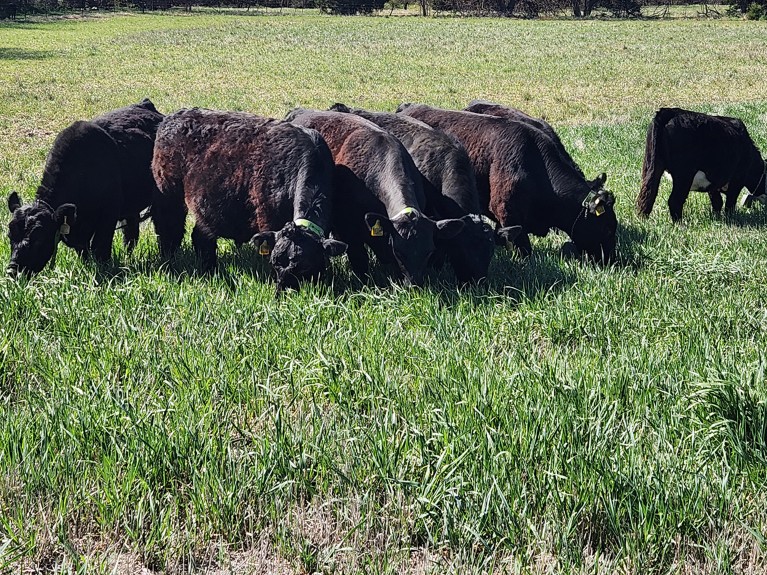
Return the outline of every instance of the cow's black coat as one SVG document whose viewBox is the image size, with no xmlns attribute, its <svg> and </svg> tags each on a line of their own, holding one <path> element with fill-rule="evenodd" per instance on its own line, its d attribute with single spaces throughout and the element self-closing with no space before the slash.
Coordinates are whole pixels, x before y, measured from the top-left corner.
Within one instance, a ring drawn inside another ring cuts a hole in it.
<svg viewBox="0 0 767 575">
<path fill-rule="evenodd" d="M 417 118 L 458 138 L 467 150 L 475 171 L 481 204 L 485 211 L 504 226 L 522 225 L 523 232 L 514 242 L 522 255 L 530 254 L 531 246 L 527 233 L 545 236 L 551 228 L 558 228 L 569 235 L 578 249 L 599 260 L 609 260 L 614 254 L 617 223 L 613 205 L 615 197 L 605 190 L 593 190 L 593 183 L 587 182 L 583 175 L 562 159 L 560 152 L 552 139 L 539 129 L 526 123 L 489 115 L 462 111 L 445 110 L 417 104 L 402 104 L 397 112 Z"/>
<path fill-rule="evenodd" d="M 419 286 L 423 281 L 427 262 L 435 248 L 434 238 L 448 238 L 457 235 L 464 225 L 461 220 L 449 219 L 435 221 L 425 216 L 425 198 L 420 174 L 408 152 L 394 136 L 373 123 L 359 116 L 340 112 L 297 109 L 290 112 L 287 117 L 291 122 L 318 130 L 330 147 L 336 166 L 336 181 L 337 197 L 333 229 L 335 235 L 347 242 L 350 265 L 357 275 L 364 275 L 368 269 L 368 257 L 364 245 L 369 245 L 380 261 L 388 262 L 393 257 L 408 282 Z M 372 237 L 376 230 L 380 230 L 381 237 Z"/>
<path fill-rule="evenodd" d="M 723 203 L 721 195 L 725 195 L 725 210 L 730 211 L 735 209 L 738 195 L 745 185 L 753 197 L 765 197 L 767 182 L 765 176 L 766 165 L 742 121 L 731 117 L 717 116 L 675 108 L 661 108 L 655 115 L 648 129 L 642 175 L 641 189 L 636 201 L 636 208 L 639 216 L 649 216 L 658 193 L 661 178 L 665 170 L 672 177 L 673 185 L 668 204 L 672 221 L 681 220 L 683 206 L 691 190 L 707 192 L 715 213 L 720 213 Z"/>
<path fill-rule="evenodd" d="M 299 280 L 315 278 L 326 268 L 328 257 L 341 254 L 346 248 L 344 243 L 325 237 L 330 230 L 333 205 L 333 161 L 328 147 L 317 132 L 287 122 L 245 113 L 213 111 L 194 108 L 177 112 L 166 117 L 158 131 L 152 167 L 161 196 L 153 209 L 162 252 L 167 257 L 176 251 L 182 240 L 187 209 L 196 217 L 191 239 L 202 269 L 207 272 L 216 265 L 216 240 L 220 237 L 232 239 L 239 243 L 253 240 L 262 252 L 271 253 L 270 261 L 277 275 L 277 289 L 297 288 Z"/>
<path fill-rule="evenodd" d="M 571 165 L 579 174 L 583 175 L 581 169 L 568 152 L 558 135 L 551 125 L 543 119 L 531 116 L 520 110 L 485 100 L 474 100 L 463 110 L 471 112 L 480 113 L 506 118 L 517 121 L 521 121 L 541 130 L 550 137 L 559 151 L 564 161 Z"/>
<path fill-rule="evenodd" d="M 399 114 L 352 109 L 342 104 L 335 104 L 331 110 L 355 114 L 369 120 L 392 134 L 405 146 L 421 174 L 426 198 L 426 214 L 433 218 L 461 218 L 464 222 L 464 228 L 455 237 L 437 241 L 437 252 L 444 252 L 449 259 L 459 281 L 464 282 L 476 281 L 486 277 L 496 243 L 504 244 L 515 237 L 521 228 L 497 228 L 495 222 L 482 215 L 477 192 L 474 171 L 465 149 L 455 138 L 416 119 Z"/>
<path fill-rule="evenodd" d="M 111 258 L 112 242 L 117 222 L 124 221 L 124 240 L 129 249 L 136 243 L 139 231 L 140 212 L 149 205 L 156 190 L 150 168 L 155 132 L 163 117 L 148 98 L 139 103 L 109 112 L 90 121 L 78 121 L 63 130 L 57 137 L 46 159 L 44 173 L 33 203 L 25 205 L 14 191 L 8 199 L 8 206 L 13 215 L 9 225 L 9 236 L 11 243 L 11 258 L 8 267 L 8 274 L 39 272 L 54 255 L 60 239 L 84 257 L 91 253 L 95 259 L 102 261 Z"/>
</svg>

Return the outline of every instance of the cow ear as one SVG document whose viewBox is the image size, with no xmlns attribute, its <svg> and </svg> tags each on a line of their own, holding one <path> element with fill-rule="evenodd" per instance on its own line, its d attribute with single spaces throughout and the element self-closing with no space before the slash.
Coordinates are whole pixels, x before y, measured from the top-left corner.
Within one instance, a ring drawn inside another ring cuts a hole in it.
<svg viewBox="0 0 767 575">
<path fill-rule="evenodd" d="M 344 113 L 351 113 L 351 111 L 349 107 L 342 103 L 335 103 L 329 107 L 327 111 L 334 111 Z"/>
<path fill-rule="evenodd" d="M 22 205 L 21 199 L 17 193 L 18 192 L 12 191 L 8 198 L 8 207 L 10 212 L 12 213 Z"/>
<path fill-rule="evenodd" d="M 270 231 L 256 233 L 249 242 L 257 247 L 260 255 L 269 255 L 274 247 L 276 240 L 276 232 Z"/>
<path fill-rule="evenodd" d="M 437 238 L 444 239 L 449 239 L 454 237 L 462 231 L 465 225 L 464 221 L 460 219 L 443 219 L 435 222 L 436 228 L 435 234 Z"/>
<path fill-rule="evenodd" d="M 76 205 L 69 203 L 58 206 L 54 213 L 54 220 L 61 225 L 66 224 L 68 225 L 75 222 L 77 214 Z"/>
<path fill-rule="evenodd" d="M 512 242 L 522 231 L 522 226 L 511 226 L 509 227 L 505 227 L 499 228 L 496 232 L 496 245 L 507 245 L 508 242 Z"/>
<path fill-rule="evenodd" d="M 325 239 L 322 243 L 323 248 L 327 255 L 331 257 L 337 256 L 341 255 L 346 252 L 347 248 L 348 247 L 346 243 L 336 240 L 332 239 Z"/>
<path fill-rule="evenodd" d="M 392 233 L 392 224 L 388 217 L 373 212 L 369 212 L 364 215 L 365 222 L 373 237 L 380 237 Z"/>
<path fill-rule="evenodd" d="M 607 178 L 607 174 L 603 172 L 603 173 L 593 180 L 589 181 L 588 184 L 590 189 L 595 191 L 599 190 L 603 187 L 606 182 Z"/>
</svg>

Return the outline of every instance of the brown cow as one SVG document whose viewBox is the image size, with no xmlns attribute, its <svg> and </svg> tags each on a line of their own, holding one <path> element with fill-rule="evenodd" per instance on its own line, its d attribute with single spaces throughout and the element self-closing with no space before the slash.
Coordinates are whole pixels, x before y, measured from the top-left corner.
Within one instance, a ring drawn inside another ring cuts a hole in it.
<svg viewBox="0 0 767 575">
<path fill-rule="evenodd" d="M 359 116 L 338 112 L 297 109 L 290 112 L 286 118 L 294 123 L 314 129 L 320 132 L 330 148 L 336 165 L 337 198 L 333 229 L 335 234 L 348 243 L 348 255 L 353 271 L 361 277 L 368 271 L 368 258 L 364 245 L 369 245 L 381 261 L 391 261 L 392 254 L 407 282 L 416 285 L 423 283 L 427 261 L 435 249 L 434 238 L 449 238 L 459 234 L 465 223 L 459 219 L 432 220 L 424 214 L 425 199 L 420 174 L 407 151 L 396 138 L 373 123 Z"/>
<path fill-rule="evenodd" d="M 326 268 L 328 257 L 342 254 L 347 247 L 344 243 L 325 237 L 330 230 L 333 197 L 332 176 L 334 167 L 330 152 L 318 133 L 286 122 L 244 113 L 206 110 L 196 108 L 172 113 L 163 122 L 158 131 L 152 167 L 162 197 L 152 207 L 163 255 L 169 256 L 177 250 L 182 240 L 187 207 L 195 217 L 192 242 L 203 271 L 211 270 L 216 264 L 216 244 L 219 237 L 230 238 L 241 244 L 252 239 L 257 244 L 261 253 L 271 254 L 270 261 L 277 275 L 277 291 L 287 288 L 297 289 L 300 280 L 316 277 Z"/>
<path fill-rule="evenodd" d="M 465 146 L 474 167 L 482 208 L 503 226 L 522 225 L 523 232 L 514 241 L 521 255 L 526 256 L 532 251 L 528 233 L 544 237 L 552 227 L 560 229 L 569 235 L 578 250 L 598 260 L 609 261 L 614 255 L 617 225 L 612 194 L 602 189 L 593 190 L 593 183 L 589 182 L 562 157 L 554 142 L 542 131 L 526 123 L 505 118 L 463 111 L 446 110 L 418 104 L 404 104 L 399 107 L 398 112 L 417 118 L 456 137 Z"/>
</svg>

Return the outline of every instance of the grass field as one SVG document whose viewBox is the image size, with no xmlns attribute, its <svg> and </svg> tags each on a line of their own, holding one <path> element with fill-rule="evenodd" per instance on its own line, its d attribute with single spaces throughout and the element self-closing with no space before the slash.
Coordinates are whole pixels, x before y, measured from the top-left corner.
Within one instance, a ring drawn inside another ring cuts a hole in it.
<svg viewBox="0 0 767 575">
<path fill-rule="evenodd" d="M 377 286 L 353 280 L 343 258 L 335 262 L 331 280 L 275 300 L 268 268 L 253 251 L 222 243 L 220 273 L 197 278 L 188 239 L 175 270 L 161 269 L 151 225 L 130 257 L 115 243 L 116 265 L 101 269 L 60 249 L 58 265 L 28 282 L 0 279 L 0 572 L 214 573 L 763 573 L 767 567 L 767 213 L 762 207 L 714 220 L 705 195 L 691 195 L 682 227 L 669 224 L 664 183 L 653 217 L 641 222 L 633 213 L 647 123 L 661 104 L 741 116 L 761 150 L 767 150 L 767 24 L 741 21 L 529 21 L 457 19 L 118 15 L 106 18 L 0 24 L 0 192 L 32 197 L 52 138 L 66 124 L 149 96 L 163 112 L 196 105 L 282 116 L 293 105 L 325 107 L 336 101 L 388 110 L 405 100 L 459 108 L 478 96 L 513 105 L 550 119 L 588 176 L 607 171 L 619 214 L 619 263 L 607 269 L 559 258 L 560 234 L 536 241 L 529 262 L 498 252 L 487 285 L 459 292 L 449 272 L 434 273 L 421 291 L 386 284 L 384 271 L 376 268 Z M 8 241 L 0 243 L 0 262 L 8 261 Z"/>
</svg>

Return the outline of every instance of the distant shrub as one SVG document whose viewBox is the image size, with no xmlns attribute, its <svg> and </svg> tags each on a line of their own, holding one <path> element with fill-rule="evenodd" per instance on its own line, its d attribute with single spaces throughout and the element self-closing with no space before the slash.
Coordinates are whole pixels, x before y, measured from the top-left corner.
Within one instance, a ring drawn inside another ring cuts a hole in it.
<svg viewBox="0 0 767 575">
<path fill-rule="evenodd" d="M 384 8 L 385 0 L 318 0 L 315 4 L 325 13 L 347 15 L 360 14 L 371 14 L 375 11 L 380 10 Z"/>
<path fill-rule="evenodd" d="M 756 2 L 752 2 L 747 8 L 745 15 L 746 19 L 751 20 L 760 20 L 767 19 L 767 11 L 764 6 Z"/>
</svg>

